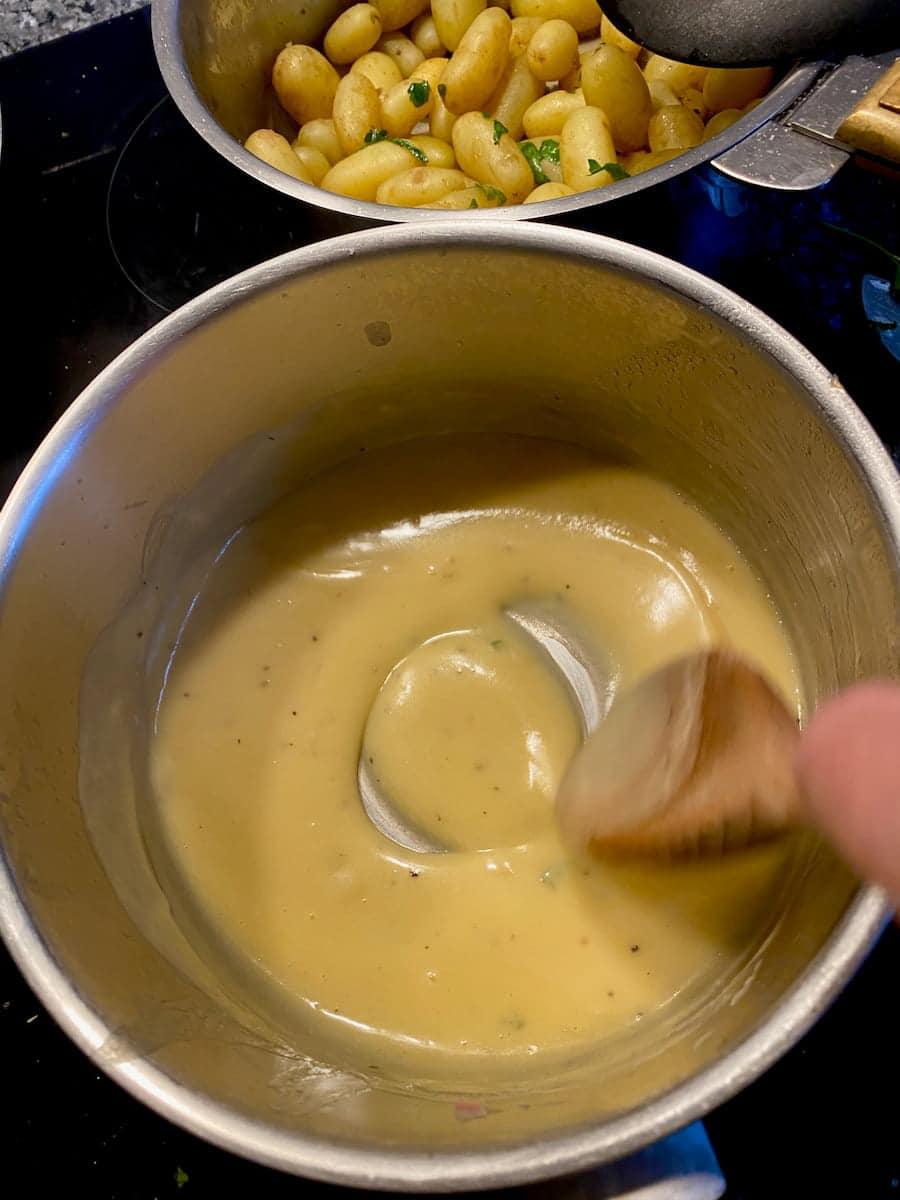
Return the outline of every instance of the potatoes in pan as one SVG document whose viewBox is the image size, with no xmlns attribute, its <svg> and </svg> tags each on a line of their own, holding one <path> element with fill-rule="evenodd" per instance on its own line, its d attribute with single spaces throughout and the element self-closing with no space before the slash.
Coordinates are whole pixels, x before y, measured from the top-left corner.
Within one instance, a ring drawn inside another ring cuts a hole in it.
<svg viewBox="0 0 900 1200">
<path fill-rule="evenodd" d="M 298 124 L 293 143 L 270 129 L 256 130 L 244 146 L 271 166 L 299 180 L 343 196 L 390 205 L 460 211 L 555 199 L 606 186 L 661 164 L 722 132 L 753 107 L 772 85 L 772 69 L 708 69 L 650 54 L 615 28 L 592 0 L 374 0 L 346 8 L 327 29 L 320 47 L 287 44 L 275 60 L 271 82 L 282 107 Z"/>
</svg>

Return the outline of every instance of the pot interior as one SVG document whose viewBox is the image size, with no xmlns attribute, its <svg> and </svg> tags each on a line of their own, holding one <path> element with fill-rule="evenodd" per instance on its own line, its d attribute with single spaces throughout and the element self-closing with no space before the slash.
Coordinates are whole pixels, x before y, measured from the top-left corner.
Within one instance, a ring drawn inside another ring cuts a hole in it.
<svg viewBox="0 0 900 1200">
<path fill-rule="evenodd" d="M 552 1076 L 483 1087 L 473 1078 L 432 1082 L 380 1077 L 315 1041 L 294 1044 L 227 992 L 175 926 L 145 853 L 127 769 L 111 801 L 91 809 L 92 770 L 118 769 L 147 650 L 123 647 L 112 676 L 84 672 L 126 605 L 153 621 L 166 599 L 154 590 L 160 560 L 177 533 L 179 570 L 323 465 L 412 436 L 454 431 L 519 433 L 571 442 L 659 474 L 696 503 L 737 543 L 767 585 L 794 645 L 808 703 L 855 678 L 897 670 L 898 554 L 877 499 L 832 415 L 852 407 L 837 387 L 828 413 L 811 393 L 822 375 L 796 351 L 794 375 L 744 325 L 740 303 L 712 290 L 704 305 L 679 290 L 691 278 L 633 251 L 583 255 L 591 240 L 523 233 L 502 245 L 456 231 L 433 238 L 374 236 L 289 257 L 256 272 L 254 286 L 229 284 L 164 323 L 98 381 L 42 450 L 6 515 L 0 661 L 0 779 L 4 844 L 15 885 L 47 951 L 91 1011 L 93 1024 L 81 1037 L 102 1064 L 149 1097 L 139 1071 L 149 1063 L 176 1085 L 219 1106 L 214 1120 L 184 1101 L 149 1096 L 154 1104 L 226 1144 L 296 1170 L 361 1181 L 353 1151 L 439 1154 L 416 1167 L 419 1186 L 455 1179 L 453 1162 L 477 1171 L 476 1152 L 509 1150 L 525 1157 L 499 1178 L 538 1172 L 545 1149 L 590 1129 L 590 1157 L 607 1158 L 693 1116 L 709 1099 L 700 1075 L 768 1024 L 772 1043 L 795 1037 L 772 1014 L 823 957 L 857 897 L 857 883 L 830 851 L 810 837 L 798 837 L 772 920 L 711 992 L 597 1055 L 567 1064 Z M 411 1186 L 396 1165 L 374 1179 Z M 231 1115 L 253 1119 L 255 1133 L 235 1133 Z M 736 1059 L 736 1081 L 753 1075 L 753 1063 Z M 274 1150 L 261 1126 L 289 1137 Z M 84 714 L 102 712 L 96 728 L 84 727 Z M 53 987 L 34 977 L 53 1006 Z"/>
</svg>

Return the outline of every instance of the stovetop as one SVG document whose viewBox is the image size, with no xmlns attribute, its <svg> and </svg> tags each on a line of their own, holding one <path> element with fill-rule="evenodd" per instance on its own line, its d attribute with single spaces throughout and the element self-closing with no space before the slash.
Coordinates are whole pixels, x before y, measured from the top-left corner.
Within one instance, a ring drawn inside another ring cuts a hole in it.
<svg viewBox="0 0 900 1200">
<path fill-rule="evenodd" d="M 219 159 L 187 126 L 168 99 L 153 58 L 145 10 L 0 61 L 0 107 L 3 119 L 0 184 L 5 231 L 2 276 L 6 297 L 0 437 L 0 500 L 41 436 L 102 366 L 167 312 L 240 269 L 334 231 L 324 216 L 262 188 Z M 900 334 L 893 288 L 900 268 L 900 181 L 850 166 L 818 192 L 789 195 L 734 185 L 708 168 L 587 215 L 590 227 L 658 250 L 714 277 L 758 305 L 795 334 L 842 380 L 900 463 Z M 707 1129 L 729 1182 L 728 1200 L 879 1200 L 900 1195 L 900 1019 L 900 931 L 892 926 L 834 1007 L 802 1042 L 753 1086 L 706 1118 Z M 105 1200 L 244 1195 L 267 1197 L 342 1191 L 282 1176 L 206 1145 L 145 1109 L 97 1071 L 54 1025 L 0 949 L 0 1042 L 8 1102 L 3 1170 L 16 1180 L 11 1195 L 71 1192 Z"/>
</svg>

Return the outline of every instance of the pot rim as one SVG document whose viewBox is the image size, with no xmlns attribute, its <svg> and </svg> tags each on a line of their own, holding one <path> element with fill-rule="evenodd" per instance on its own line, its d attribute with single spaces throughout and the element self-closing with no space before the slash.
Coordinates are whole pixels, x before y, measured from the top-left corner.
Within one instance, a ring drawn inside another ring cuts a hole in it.
<svg viewBox="0 0 900 1200">
<path fill-rule="evenodd" d="M 113 1033 L 54 958 L 16 885 L 12 868 L 0 845 L 0 933 L 26 979 L 58 1024 L 100 1069 L 159 1114 L 212 1143 L 270 1167 L 339 1185 L 412 1192 L 478 1190 L 514 1185 L 576 1172 L 626 1155 L 699 1118 L 756 1078 L 810 1028 L 865 958 L 889 917 L 888 899 L 880 889 L 862 884 L 822 950 L 760 1026 L 721 1059 L 647 1104 L 605 1123 L 510 1147 L 428 1153 L 350 1147 L 268 1126 L 197 1094 L 142 1058 L 120 1061 L 105 1050 Z M 895 550 L 896 570 L 900 576 L 900 478 L 875 432 L 834 377 L 780 326 L 735 294 L 690 269 L 640 247 L 584 232 L 526 223 L 446 219 L 438 224 L 386 226 L 304 247 L 248 269 L 209 290 L 158 323 L 110 363 L 69 407 L 35 452 L 0 513 L 0 600 L 30 525 L 83 437 L 115 406 L 130 384 L 178 341 L 225 311 L 307 272 L 321 271 L 351 258 L 360 262 L 418 248 L 474 248 L 487 252 L 526 251 L 602 265 L 653 281 L 733 325 L 756 350 L 774 360 L 808 392 L 809 402 L 855 464 Z"/>
<path fill-rule="evenodd" d="M 179 27 L 181 0 L 153 0 L 151 11 L 152 36 L 157 63 L 169 93 L 184 118 L 209 145 L 232 164 L 266 186 L 315 207 L 351 216 L 364 227 L 366 223 L 437 222 L 464 217 L 476 220 L 521 220 L 550 219 L 623 199 L 658 183 L 665 183 L 727 151 L 790 106 L 808 91 L 826 66 L 821 62 L 795 64 L 755 108 L 714 138 L 642 174 L 609 186 L 555 200 L 468 212 L 455 218 L 440 210 L 410 209 L 345 197 L 296 180 L 254 156 L 216 121 L 198 94 L 184 57 Z"/>
</svg>

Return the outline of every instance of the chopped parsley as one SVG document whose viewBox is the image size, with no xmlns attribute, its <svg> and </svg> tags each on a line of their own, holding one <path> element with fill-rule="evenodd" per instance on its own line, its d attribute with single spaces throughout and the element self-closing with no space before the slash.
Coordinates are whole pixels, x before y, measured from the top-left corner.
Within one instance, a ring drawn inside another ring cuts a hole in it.
<svg viewBox="0 0 900 1200">
<path fill-rule="evenodd" d="M 390 138 L 388 140 L 408 151 L 415 158 L 424 165 L 428 164 L 428 157 L 421 149 L 405 139 L 399 138 Z"/>
<path fill-rule="evenodd" d="M 365 145 L 372 145 L 384 141 L 388 141 L 404 149 L 421 163 L 427 165 L 429 160 L 426 154 L 417 146 L 405 139 L 389 137 L 386 130 L 373 128 L 364 136 Z"/>
<path fill-rule="evenodd" d="M 474 198 L 472 198 L 469 203 L 468 208 L 471 209 L 478 209 L 479 207 L 477 200 Z"/>
<path fill-rule="evenodd" d="M 588 159 L 589 174 L 593 175 L 605 171 L 615 180 L 621 180 L 629 177 L 629 172 L 619 164 L 614 162 L 609 162 L 602 164 L 598 163 L 596 159 Z"/>
<path fill-rule="evenodd" d="M 418 80 L 411 83 L 406 91 L 415 107 L 421 107 L 426 104 L 430 96 L 430 87 L 428 82 L 423 80 Z"/>
<path fill-rule="evenodd" d="M 493 119 L 493 142 L 496 146 L 502 137 L 503 136 L 508 133 L 508 129 L 499 120 Z"/>
<path fill-rule="evenodd" d="M 177 1188 L 180 1190 L 183 1186 L 189 1182 L 189 1177 L 188 1173 L 184 1171 L 182 1167 L 178 1165 L 174 1177 Z"/>
<path fill-rule="evenodd" d="M 545 139 L 538 148 L 539 159 L 550 161 L 558 164 L 560 161 L 560 148 L 559 141 L 552 139 Z"/>
<path fill-rule="evenodd" d="M 520 144 L 520 148 L 530 167 L 535 186 L 538 186 L 544 183 L 549 182 L 549 178 L 543 170 L 540 164 L 540 155 L 539 148 L 532 142 L 524 142 Z"/>
<path fill-rule="evenodd" d="M 479 189 L 481 190 L 488 200 L 498 205 L 505 205 L 507 202 L 507 197 L 501 190 L 491 185 L 482 184 L 478 184 Z"/>
</svg>

